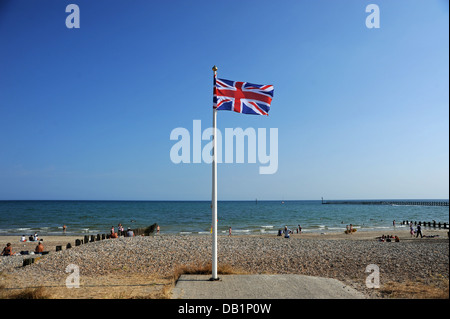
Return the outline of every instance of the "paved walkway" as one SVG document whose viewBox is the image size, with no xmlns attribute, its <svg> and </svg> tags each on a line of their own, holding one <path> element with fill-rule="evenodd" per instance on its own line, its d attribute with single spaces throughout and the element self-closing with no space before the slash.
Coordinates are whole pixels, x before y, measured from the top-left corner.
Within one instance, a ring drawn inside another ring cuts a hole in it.
<svg viewBox="0 0 450 319">
<path fill-rule="evenodd" d="M 363 294 L 335 279 L 316 277 L 301 275 L 224 275 L 220 276 L 219 281 L 209 281 L 211 275 L 182 275 L 172 291 L 172 299 L 360 299 L 365 298 Z"/>
</svg>

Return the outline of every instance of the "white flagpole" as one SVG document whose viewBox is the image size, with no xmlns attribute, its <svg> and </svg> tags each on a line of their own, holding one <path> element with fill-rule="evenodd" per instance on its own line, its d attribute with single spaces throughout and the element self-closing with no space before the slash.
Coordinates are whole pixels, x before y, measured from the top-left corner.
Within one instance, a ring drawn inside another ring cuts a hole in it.
<svg viewBox="0 0 450 319">
<path fill-rule="evenodd" d="M 217 269 L 217 207 L 217 162 L 216 149 L 217 145 L 216 134 L 216 126 L 217 110 L 213 107 L 213 150 L 212 173 L 212 234 L 212 276 L 211 280 L 218 280 Z M 215 65 L 212 69 L 214 73 L 214 77 L 216 77 L 217 68 Z"/>
</svg>

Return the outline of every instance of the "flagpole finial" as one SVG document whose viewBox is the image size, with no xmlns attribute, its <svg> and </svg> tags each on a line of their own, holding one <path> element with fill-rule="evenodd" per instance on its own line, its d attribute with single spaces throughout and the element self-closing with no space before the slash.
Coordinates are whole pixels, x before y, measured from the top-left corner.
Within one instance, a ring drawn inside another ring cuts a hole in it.
<svg viewBox="0 0 450 319">
<path fill-rule="evenodd" d="M 218 69 L 215 64 L 212 68 L 212 69 L 215 73 Z"/>
</svg>

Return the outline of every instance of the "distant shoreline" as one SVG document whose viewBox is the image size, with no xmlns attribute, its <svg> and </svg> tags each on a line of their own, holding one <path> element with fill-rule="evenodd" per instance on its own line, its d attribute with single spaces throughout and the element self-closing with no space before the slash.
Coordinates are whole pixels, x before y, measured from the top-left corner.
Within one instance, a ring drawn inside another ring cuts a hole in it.
<svg viewBox="0 0 450 319">
<path fill-rule="evenodd" d="M 103 234 L 109 234 L 112 226 L 116 227 L 120 223 L 125 229 L 129 227 L 133 229 L 144 228 L 156 223 L 161 227 L 161 232 L 165 234 L 204 236 L 210 234 L 211 222 L 210 201 L 135 201 L 61 200 L 57 201 L 47 200 L 27 200 L 25 201 L 0 201 L 0 219 L 9 221 L 2 224 L 0 228 L 0 236 L 14 235 L 27 237 L 37 232 L 39 236 L 79 236 Z M 397 207 L 386 205 L 322 205 L 320 200 L 255 200 L 240 201 L 219 201 L 218 224 L 218 235 L 227 235 L 230 226 L 234 235 L 277 235 L 279 229 L 283 229 L 286 225 L 296 234 L 299 224 L 305 234 L 339 233 L 345 231 L 347 225 L 351 225 L 360 232 L 392 232 L 402 228 L 409 230 L 408 226 L 402 224 L 405 220 L 430 223 L 434 221 L 448 224 L 448 206 L 405 206 Z M 63 225 L 68 227 L 63 234 Z M 396 230 L 393 226 L 394 218 L 396 222 Z"/>
<path fill-rule="evenodd" d="M 292 239 L 309 239 L 332 240 L 371 240 L 376 241 L 376 238 L 383 235 L 397 235 L 403 241 L 427 241 L 441 239 L 448 240 L 448 230 L 428 229 L 423 229 L 423 235 L 427 235 L 438 236 L 434 238 L 420 238 L 412 237 L 407 229 L 398 229 L 393 231 L 357 231 L 351 234 L 346 234 L 343 232 L 327 232 L 323 233 L 309 232 L 299 234 L 295 233 L 290 235 Z M 75 240 L 85 238 L 81 235 L 62 235 L 43 235 L 38 237 L 44 241 L 44 246 L 62 245 L 64 250 L 68 242 L 73 246 L 75 246 Z M 0 245 L 4 245 L 8 242 L 11 242 L 13 246 L 33 246 L 37 245 L 37 241 L 32 241 L 20 242 L 20 236 L 12 235 L 0 235 Z M 232 234 L 231 238 L 280 238 L 280 240 L 288 240 L 281 236 L 277 236 L 277 234 Z M 172 237 L 176 238 L 191 237 L 208 237 L 212 234 L 184 234 L 166 233 L 162 232 L 161 234 L 154 234 L 146 237 Z M 229 234 L 219 233 L 218 237 L 229 237 Z M 116 240 L 114 239 L 104 239 L 107 240 Z"/>
<path fill-rule="evenodd" d="M 21 232 L 14 232 L 8 233 L 6 232 L 0 233 L 0 237 L 21 237 L 23 234 L 27 238 L 36 232 L 40 238 L 45 237 L 63 237 L 67 238 L 72 237 L 82 238 L 86 236 L 109 234 L 111 230 L 99 231 L 79 232 L 79 233 L 67 231 L 66 233 L 53 231 L 49 233 L 37 230 L 40 228 L 31 228 Z M 287 225 L 293 232 L 293 236 L 313 237 L 322 236 L 331 237 L 343 234 L 346 229 L 344 225 L 338 229 L 334 227 L 329 228 L 325 226 L 317 228 L 303 228 L 301 234 L 297 233 L 297 228 L 293 225 Z M 384 233 L 389 234 L 403 232 L 409 234 L 409 226 L 399 224 L 395 226 L 385 226 L 381 227 L 373 226 L 365 226 L 353 225 L 357 231 L 354 237 L 361 237 L 362 234 L 369 235 L 373 233 L 380 234 Z M 277 236 L 278 230 L 283 227 L 273 227 L 264 229 L 264 227 L 260 229 L 236 229 L 232 228 L 232 236 L 268 236 L 272 237 Z M 170 231 L 164 232 L 164 225 L 160 225 L 163 235 L 182 236 L 207 236 L 211 235 L 211 231 Z M 448 228 L 437 228 L 426 226 L 422 226 L 423 232 L 440 232 L 447 233 Z M 220 229 L 218 233 L 219 236 L 228 236 L 228 230 Z"/>
<path fill-rule="evenodd" d="M 151 199 L 150 200 L 144 199 L 0 199 L 0 202 L 13 202 L 22 201 L 26 202 L 39 201 L 43 201 L 68 202 L 72 201 L 87 202 L 211 202 L 211 200 L 204 200 L 200 199 L 196 200 L 188 199 L 171 200 L 157 199 L 159 200 Z M 401 199 L 397 198 L 377 198 L 369 199 L 371 198 L 357 199 L 336 199 L 323 199 L 324 202 L 329 201 L 346 201 L 350 202 L 355 201 L 355 202 L 374 201 L 450 201 L 449 199 L 443 198 L 405 198 Z M 259 202 L 300 202 L 298 201 L 309 202 L 314 201 L 321 202 L 321 199 L 240 199 L 236 200 L 232 199 L 226 200 L 218 200 L 218 202 L 256 202 L 256 200 Z"/>
</svg>

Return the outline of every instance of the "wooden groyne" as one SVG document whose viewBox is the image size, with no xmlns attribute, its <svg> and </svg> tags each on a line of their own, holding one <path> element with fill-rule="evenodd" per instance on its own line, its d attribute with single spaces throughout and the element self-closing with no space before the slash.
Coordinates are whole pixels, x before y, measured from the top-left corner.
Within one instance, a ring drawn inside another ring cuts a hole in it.
<svg viewBox="0 0 450 319">
<path fill-rule="evenodd" d="M 322 204 L 335 204 L 358 205 L 391 205 L 414 206 L 449 206 L 449 201 L 406 201 L 408 200 L 402 201 L 395 201 L 373 200 L 344 200 L 326 201 L 322 199 Z"/>
<path fill-rule="evenodd" d="M 436 222 L 434 219 L 432 222 L 420 221 L 411 221 L 405 220 L 407 221 L 402 221 L 401 225 L 408 225 L 411 223 L 415 226 L 420 225 L 420 226 L 437 228 L 442 229 L 440 228 L 447 229 L 449 228 L 449 223 L 447 222 Z"/>
<path fill-rule="evenodd" d="M 75 239 L 75 246 L 80 246 L 80 245 L 103 240 L 108 239 L 122 237 L 127 237 L 127 231 L 119 231 L 114 235 L 110 234 L 84 235 L 84 239 Z M 154 224 L 145 228 L 138 228 L 132 229 L 134 236 L 149 236 L 153 234 L 157 228 L 158 224 Z M 23 260 L 23 266 L 31 265 L 40 259 L 42 255 L 47 255 L 50 251 L 45 251 L 35 255 L 36 257 L 31 258 L 27 258 Z M 56 252 L 62 251 L 62 245 L 56 245 Z M 73 244 L 69 243 L 66 245 L 66 249 L 71 249 Z M 28 255 L 30 253 L 27 251 L 23 251 L 20 253 Z"/>
</svg>

